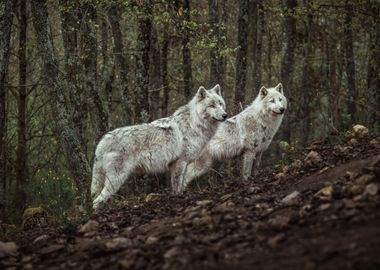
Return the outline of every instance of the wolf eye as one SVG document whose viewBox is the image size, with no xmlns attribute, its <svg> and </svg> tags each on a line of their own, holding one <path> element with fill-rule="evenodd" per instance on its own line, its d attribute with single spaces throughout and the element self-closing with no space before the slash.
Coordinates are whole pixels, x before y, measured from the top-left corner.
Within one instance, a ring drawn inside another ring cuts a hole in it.
<svg viewBox="0 0 380 270">
<path fill-rule="evenodd" d="M 216 108 L 216 105 L 215 104 L 211 104 L 210 107 L 212 108 Z"/>
<path fill-rule="evenodd" d="M 270 102 L 273 103 L 275 102 L 274 99 L 271 99 Z"/>
<path fill-rule="evenodd" d="M 282 99 L 282 98 L 280 98 L 279 100 L 281 103 Z"/>
</svg>

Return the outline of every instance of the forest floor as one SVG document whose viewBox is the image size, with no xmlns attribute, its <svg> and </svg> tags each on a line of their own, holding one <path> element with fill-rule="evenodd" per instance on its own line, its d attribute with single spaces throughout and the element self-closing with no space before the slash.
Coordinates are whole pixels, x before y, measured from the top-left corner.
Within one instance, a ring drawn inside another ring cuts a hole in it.
<svg viewBox="0 0 380 270">
<path fill-rule="evenodd" d="M 253 269 L 380 269 L 380 137 L 374 138 L 348 138 L 337 145 L 314 144 L 305 151 L 305 156 L 276 171 L 264 170 L 252 181 L 225 181 L 213 187 L 207 187 L 199 191 L 189 191 L 182 195 L 154 194 L 143 198 L 121 202 L 92 216 L 74 229 L 51 226 L 29 229 L 0 247 L 0 268 L 21 269 Z"/>
</svg>

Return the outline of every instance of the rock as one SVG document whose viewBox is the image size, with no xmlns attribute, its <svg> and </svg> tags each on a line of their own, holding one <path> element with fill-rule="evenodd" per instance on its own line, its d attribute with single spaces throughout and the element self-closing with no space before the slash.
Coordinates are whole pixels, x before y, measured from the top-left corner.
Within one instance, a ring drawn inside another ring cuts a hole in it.
<svg viewBox="0 0 380 270">
<path fill-rule="evenodd" d="M 290 166 L 291 169 L 294 170 L 298 171 L 299 170 L 302 168 L 302 161 L 300 160 L 295 160 Z"/>
<path fill-rule="evenodd" d="M 61 251 L 63 248 L 64 250 L 64 245 L 54 244 L 49 246 L 48 246 L 39 250 L 39 253 L 42 255 L 49 255 L 56 252 Z"/>
<path fill-rule="evenodd" d="M 92 232 L 97 230 L 99 226 L 99 224 L 98 222 L 93 220 L 89 220 L 89 221 L 80 227 L 78 232 L 81 233 L 85 233 Z"/>
<path fill-rule="evenodd" d="M 0 258 L 3 258 L 11 256 L 16 256 L 17 254 L 17 250 L 18 248 L 15 242 L 4 242 L 0 241 Z"/>
<path fill-rule="evenodd" d="M 293 192 L 289 194 L 285 197 L 282 199 L 282 203 L 286 204 L 290 204 L 294 202 L 296 198 L 298 198 L 300 194 L 298 191 L 293 191 Z"/>
<path fill-rule="evenodd" d="M 351 186 L 350 185 L 349 190 L 351 193 L 356 195 L 362 193 L 363 189 L 363 187 L 364 186 L 355 184 Z"/>
<path fill-rule="evenodd" d="M 206 206 L 210 204 L 212 204 L 213 201 L 211 200 L 200 200 L 202 201 L 198 201 L 197 200 L 196 205 L 201 206 Z"/>
<path fill-rule="evenodd" d="M 164 258 L 166 259 L 170 259 L 177 256 L 181 253 L 180 250 L 180 248 L 176 246 L 175 246 L 171 248 L 164 253 Z"/>
<path fill-rule="evenodd" d="M 134 263 L 134 260 L 122 259 L 118 261 L 119 267 L 122 269 L 131 269 Z"/>
<path fill-rule="evenodd" d="M 330 203 L 326 203 L 321 205 L 318 207 L 319 212 L 320 211 L 324 211 L 330 208 L 331 206 L 331 204 Z"/>
<path fill-rule="evenodd" d="M 35 244 L 36 245 L 45 243 L 49 238 L 49 236 L 45 234 L 43 235 L 41 235 L 36 238 L 33 240 L 33 244 Z"/>
<path fill-rule="evenodd" d="M 272 247 L 275 247 L 276 246 L 285 239 L 285 235 L 284 233 L 280 233 L 276 235 L 277 236 L 272 237 L 268 240 L 268 244 Z"/>
<path fill-rule="evenodd" d="M 285 174 L 282 172 L 280 172 L 276 174 L 275 177 L 276 180 L 281 180 L 285 179 Z"/>
<path fill-rule="evenodd" d="M 315 192 L 314 197 L 324 201 L 328 201 L 332 199 L 333 191 L 333 187 L 331 185 L 323 188 L 316 193 Z"/>
<path fill-rule="evenodd" d="M 347 178 L 348 180 L 352 180 L 351 181 L 356 178 L 358 174 L 356 172 L 346 171 L 345 176 L 344 174 L 345 178 Z"/>
<path fill-rule="evenodd" d="M 362 186 L 367 184 L 373 180 L 374 178 L 374 176 L 369 174 L 365 174 L 361 176 L 354 181 L 354 184 L 358 185 L 362 185 Z"/>
<path fill-rule="evenodd" d="M 273 218 L 269 219 L 268 223 L 275 229 L 281 230 L 282 229 L 288 226 L 289 223 L 291 219 L 292 218 L 288 215 L 278 215 Z"/>
<path fill-rule="evenodd" d="M 373 196 L 377 195 L 378 191 L 378 189 L 379 189 L 377 184 L 375 183 L 371 183 L 369 184 L 365 187 L 364 194 L 365 195 Z"/>
<path fill-rule="evenodd" d="M 155 193 L 151 193 L 147 195 L 145 199 L 145 203 L 146 202 L 154 201 L 163 196 L 163 194 Z"/>
<path fill-rule="evenodd" d="M 146 240 L 145 244 L 146 243 L 148 245 L 152 245 L 158 242 L 159 240 L 159 238 L 155 236 L 149 236 Z"/>
<path fill-rule="evenodd" d="M 350 146 L 354 146 L 358 145 L 358 141 L 354 138 L 351 138 L 348 143 Z"/>
<path fill-rule="evenodd" d="M 321 156 L 318 152 L 314 151 L 310 151 L 307 155 L 305 159 L 306 164 L 310 166 L 314 166 L 317 165 L 323 161 L 323 160 Z"/>
<path fill-rule="evenodd" d="M 375 139 L 370 140 L 369 144 L 370 142 L 370 145 L 376 145 L 380 144 L 380 141 L 379 140 L 375 138 Z"/>
<path fill-rule="evenodd" d="M 128 238 L 123 237 L 119 237 L 112 239 L 108 241 L 107 241 L 105 245 L 107 249 L 112 250 L 117 250 L 129 247 L 133 246 L 132 245 L 132 241 Z"/>
<path fill-rule="evenodd" d="M 353 126 L 354 135 L 359 138 L 363 138 L 368 136 L 369 135 L 369 131 L 368 128 L 362 125 L 356 124 L 358 125 Z"/>
</svg>

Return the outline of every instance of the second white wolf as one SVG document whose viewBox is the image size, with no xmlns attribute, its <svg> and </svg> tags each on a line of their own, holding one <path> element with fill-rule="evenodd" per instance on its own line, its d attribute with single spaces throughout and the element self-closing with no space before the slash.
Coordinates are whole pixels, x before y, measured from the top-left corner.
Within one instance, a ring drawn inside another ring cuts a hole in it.
<svg viewBox="0 0 380 270">
<path fill-rule="evenodd" d="M 268 88 L 262 87 L 257 96 L 250 106 L 240 113 L 230 118 L 219 126 L 214 136 L 205 147 L 202 151 L 200 155 L 195 161 L 188 165 L 184 179 L 183 190 L 191 180 L 204 174 L 212 167 L 214 161 L 221 161 L 226 160 L 243 155 L 243 178 L 248 179 L 251 175 L 253 163 L 255 168 L 255 173 L 260 164 L 262 153 L 268 148 L 282 121 L 284 113 L 287 107 L 287 100 L 283 92 L 283 87 L 281 83 L 273 88 Z"/>
<path fill-rule="evenodd" d="M 220 122 L 226 120 L 225 104 L 220 92 L 220 88 L 217 84 L 213 89 L 207 91 L 204 87 L 200 87 L 197 93 L 189 103 L 179 108 L 172 116 L 154 121 L 151 123 L 125 127 L 116 129 L 104 135 L 96 148 L 91 191 L 93 197 L 97 196 L 92 204 L 95 210 L 100 203 L 105 201 L 111 196 L 118 191 L 122 184 L 129 178 L 132 173 L 147 173 L 151 174 L 163 172 L 170 170 L 172 188 L 176 193 L 183 189 L 183 178 L 187 165 L 197 157 L 202 149 L 214 134 Z"/>
</svg>

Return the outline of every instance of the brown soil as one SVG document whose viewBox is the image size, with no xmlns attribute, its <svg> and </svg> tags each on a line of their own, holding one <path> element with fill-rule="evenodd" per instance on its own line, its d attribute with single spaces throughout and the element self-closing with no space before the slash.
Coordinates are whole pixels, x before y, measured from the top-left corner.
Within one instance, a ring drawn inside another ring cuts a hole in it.
<svg viewBox="0 0 380 270">
<path fill-rule="evenodd" d="M 142 199 L 119 202 L 110 209 L 103 209 L 99 214 L 93 214 L 88 221 L 73 230 L 51 227 L 26 231 L 17 237 L 18 253 L 0 258 L 0 268 L 7 267 L 18 269 L 297 269 L 380 269 L 380 137 L 376 139 L 358 139 L 358 143 L 342 144 L 328 149 L 316 144 L 304 154 L 316 151 L 275 173 L 265 169 L 254 181 L 244 182 L 238 179 L 223 182 L 217 186 L 205 188 L 197 192 L 191 191 L 179 196 L 164 194 L 151 196 L 148 202 Z M 295 199 L 282 200 L 294 191 L 301 193 Z"/>
</svg>

